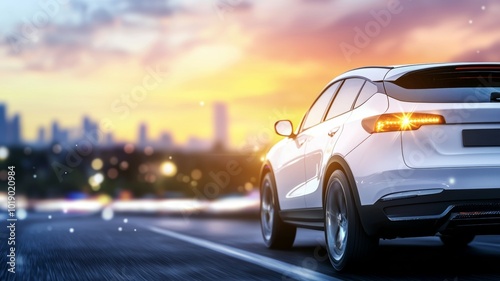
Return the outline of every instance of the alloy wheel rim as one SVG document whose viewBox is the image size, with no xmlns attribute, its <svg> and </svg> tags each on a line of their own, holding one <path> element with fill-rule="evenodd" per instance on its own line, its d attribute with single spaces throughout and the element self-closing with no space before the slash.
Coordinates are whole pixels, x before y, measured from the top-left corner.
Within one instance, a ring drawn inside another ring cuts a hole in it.
<svg viewBox="0 0 500 281">
<path fill-rule="evenodd" d="M 270 240 L 271 236 L 274 219 L 274 205 L 272 192 L 270 189 L 269 183 L 266 181 L 264 186 L 262 198 L 261 203 L 261 221 L 263 233 L 266 240 Z"/>
<path fill-rule="evenodd" d="M 345 197 L 342 186 L 338 181 L 332 187 L 331 195 L 329 195 L 327 202 L 326 221 L 327 227 L 326 225 L 329 253 L 334 260 L 339 261 L 344 255 L 347 243 L 348 230 L 347 207 Z"/>
</svg>

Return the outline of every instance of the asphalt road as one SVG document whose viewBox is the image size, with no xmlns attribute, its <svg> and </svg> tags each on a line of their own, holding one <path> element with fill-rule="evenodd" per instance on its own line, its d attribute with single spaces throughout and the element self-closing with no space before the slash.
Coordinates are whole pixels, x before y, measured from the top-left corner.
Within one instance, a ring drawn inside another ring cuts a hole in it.
<svg viewBox="0 0 500 281">
<path fill-rule="evenodd" d="M 1 265 L 0 280 L 198 280 L 437 280 L 441 281 L 484 280 L 500 280 L 500 236 L 479 236 L 466 250 L 453 252 L 443 247 L 437 238 L 401 239 L 382 241 L 375 259 L 366 267 L 347 274 L 336 274 L 325 256 L 323 232 L 300 229 L 294 248 L 289 251 L 269 250 L 263 245 L 258 221 L 249 219 L 116 215 L 109 221 L 103 220 L 99 214 L 89 215 L 62 214 L 53 214 L 31 214 L 24 220 L 16 222 L 16 274 L 9 273 L 6 257 L 8 253 L 7 239 L 9 234 L 4 218 L 1 223 L 0 242 Z"/>
</svg>

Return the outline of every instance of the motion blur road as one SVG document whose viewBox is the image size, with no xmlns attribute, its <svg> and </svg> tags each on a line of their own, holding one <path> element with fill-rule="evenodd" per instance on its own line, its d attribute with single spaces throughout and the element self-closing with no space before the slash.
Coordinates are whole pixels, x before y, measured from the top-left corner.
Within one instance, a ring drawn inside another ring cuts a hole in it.
<svg viewBox="0 0 500 281">
<path fill-rule="evenodd" d="M 8 273 L 6 264 L 7 244 L 6 220 L 2 218 L 1 245 L 1 267 L 0 280 L 198 280 L 438 280 L 442 281 L 483 280 L 500 280 L 500 236 L 480 236 L 464 251 L 453 252 L 443 247 L 437 238 L 400 239 L 383 241 L 374 261 L 368 267 L 352 273 L 338 275 L 331 267 L 325 255 L 323 233 L 319 231 L 299 230 L 294 249 L 287 251 L 269 250 L 263 245 L 258 221 L 253 219 L 150 216 L 130 215 L 116 215 L 109 221 L 103 220 L 100 214 L 87 215 L 59 214 L 29 214 L 26 219 L 16 223 L 16 274 Z"/>
</svg>

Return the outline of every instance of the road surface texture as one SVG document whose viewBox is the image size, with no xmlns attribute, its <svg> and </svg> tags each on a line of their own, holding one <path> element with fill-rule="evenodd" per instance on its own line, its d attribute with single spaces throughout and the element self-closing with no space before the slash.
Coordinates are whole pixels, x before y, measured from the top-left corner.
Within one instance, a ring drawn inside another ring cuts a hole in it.
<svg viewBox="0 0 500 281">
<path fill-rule="evenodd" d="M 451 251 L 442 246 L 438 237 L 384 240 L 371 264 L 349 273 L 338 274 L 332 268 L 325 254 L 323 232 L 299 229 L 294 248 L 288 251 L 270 250 L 263 245 L 258 221 L 254 219 L 183 217 L 128 215 L 116 215 L 110 220 L 104 220 L 100 214 L 31 214 L 25 219 L 16 223 L 16 254 L 15 274 L 7 271 L 8 233 L 6 218 L 2 219 L 0 236 L 1 266 L 0 280 L 144 280 L 437 280 L 442 281 L 483 280 L 500 280 L 500 236 L 479 236 L 467 249 L 460 251 Z"/>
</svg>

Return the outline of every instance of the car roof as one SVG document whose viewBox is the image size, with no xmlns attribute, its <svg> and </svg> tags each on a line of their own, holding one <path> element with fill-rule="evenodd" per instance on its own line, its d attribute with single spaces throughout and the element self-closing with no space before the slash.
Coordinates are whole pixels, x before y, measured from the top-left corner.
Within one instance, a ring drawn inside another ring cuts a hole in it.
<svg viewBox="0 0 500 281">
<path fill-rule="evenodd" d="M 336 77 L 331 83 L 335 81 L 347 78 L 357 77 L 361 77 L 366 78 L 372 81 L 393 81 L 406 74 L 410 72 L 434 68 L 444 67 L 473 66 L 496 66 L 500 67 L 500 62 L 455 62 L 453 63 L 433 63 L 411 64 L 402 65 L 382 66 L 370 66 L 362 67 L 350 70 Z"/>
</svg>

